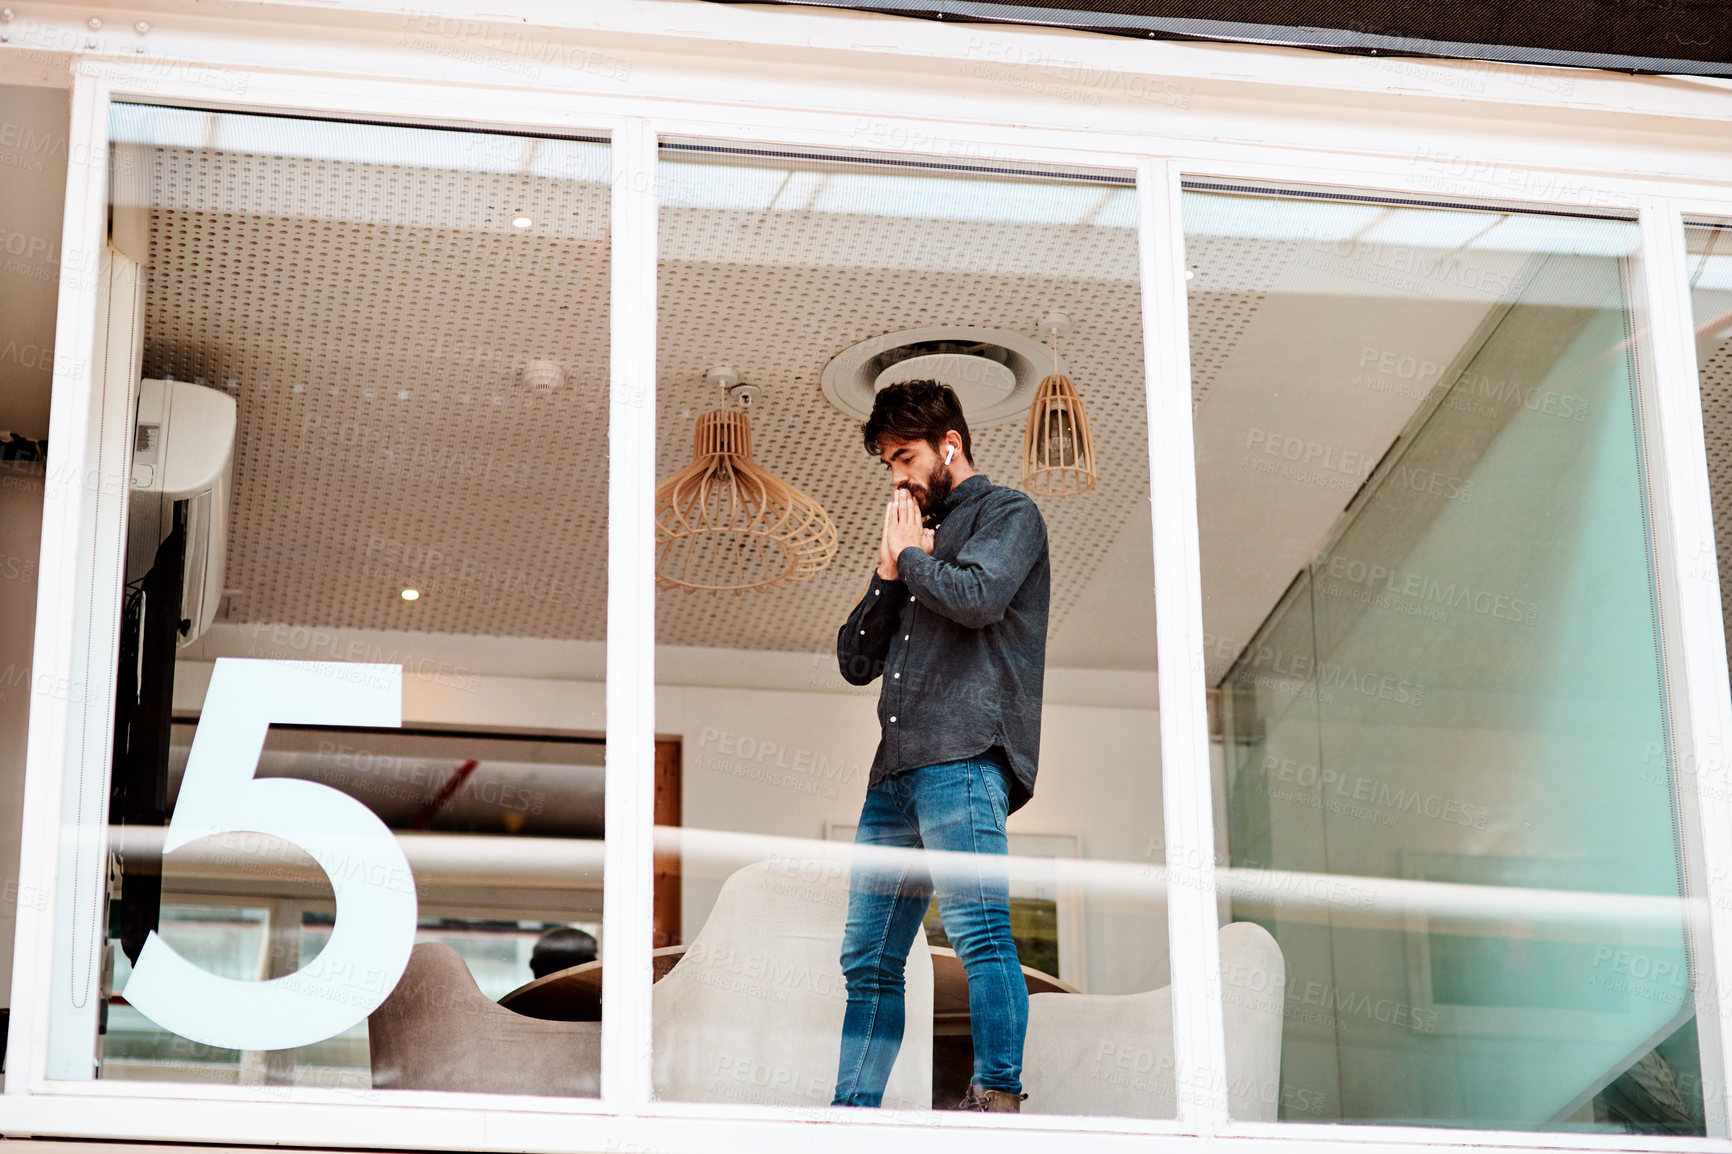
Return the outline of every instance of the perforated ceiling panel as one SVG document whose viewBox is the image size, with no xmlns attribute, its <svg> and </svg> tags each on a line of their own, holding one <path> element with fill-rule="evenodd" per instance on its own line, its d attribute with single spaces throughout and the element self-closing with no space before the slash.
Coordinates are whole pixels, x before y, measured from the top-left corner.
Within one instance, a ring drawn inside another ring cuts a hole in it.
<svg viewBox="0 0 1732 1154">
<path fill-rule="evenodd" d="M 1063 350 L 1088 407 L 1102 484 L 1079 499 L 1043 501 L 1054 574 L 1052 626 L 1056 633 L 1125 522 L 1134 512 L 1147 516 L 1147 446 L 1138 289 L 1126 281 L 955 273 L 933 270 L 662 262 L 658 475 L 665 476 L 691 459 L 691 430 L 697 414 L 720 403 L 720 393 L 702 379 L 707 366 L 732 363 L 765 392 L 752 413 L 758 462 L 820 500 L 838 526 L 842 548 L 829 569 L 808 583 L 759 597 L 665 591 L 658 596 L 658 637 L 666 644 L 823 651 L 869 578 L 876 556 L 883 505 L 891 490 L 883 466 L 864 452 L 856 422 L 829 405 L 817 384 L 824 365 L 833 354 L 872 335 L 927 324 L 978 324 L 1032 332 L 1042 312 L 1057 307 L 1079 323 Z M 1021 423 L 981 429 L 973 438 L 975 466 L 999 484 L 1020 484 Z M 898 246 L 900 221 L 879 219 L 881 243 Z M 663 230 L 677 240 L 687 224 L 674 220 L 683 210 L 667 210 Z M 1014 243 L 1005 236 L 982 243 Z"/>
<path fill-rule="evenodd" d="M 1732 655 L 1732 336 L 1725 336 L 1700 352 L 1700 378 L 1706 448 L 1709 467 L 1718 568 L 1722 588 L 1723 615 L 1727 630 L 1728 653 Z"/>
<path fill-rule="evenodd" d="M 154 202 L 145 372 L 200 380 L 235 394 L 240 412 L 229 567 L 230 620 L 468 634 L 599 640 L 605 625 L 607 190 L 560 180 L 154 148 L 149 161 Z M 746 596 L 660 593 L 658 639 L 680 645 L 822 652 L 871 570 L 886 482 L 850 420 L 825 403 L 818 382 L 823 363 L 856 340 L 917 324 L 976 324 L 1031 332 L 1044 311 L 1062 309 L 1078 322 L 1063 351 L 1088 405 L 1103 483 L 1084 498 L 1043 503 L 1053 541 L 1055 634 L 1073 611 L 1111 619 L 1115 607 L 1090 603 L 1087 582 L 1130 517 L 1147 517 L 1147 454 L 1134 232 L 1129 228 L 667 207 L 662 217 L 657 477 L 688 462 L 695 415 L 719 402 L 702 378 L 710 364 L 732 362 L 765 391 L 752 417 L 759 461 L 825 504 L 840 529 L 843 548 L 830 570 L 802 587 Z M 999 483 L 1017 483 L 1020 423 L 983 431 L 975 443 L 977 465 Z M 556 360 L 567 370 L 564 388 L 540 393 L 519 383 L 530 359 Z M 536 218 L 533 230 L 511 228 L 517 210 Z M 411 605 L 397 595 L 411 585 L 424 595 Z"/>
<path fill-rule="evenodd" d="M 1193 413 L 1202 407 L 1221 370 L 1256 316 L 1270 288 L 1293 253 L 1293 245 L 1272 239 L 1191 235 L 1186 238 L 1186 266 L 1189 273 L 1187 311 L 1191 361 Z"/>
<path fill-rule="evenodd" d="M 238 424 L 228 570 L 232 620 L 470 634 L 600 637 L 604 618 L 608 265 L 606 188 L 535 178 L 162 149 L 152 153 L 153 200 L 175 206 L 152 212 L 145 371 L 225 388 L 237 398 Z M 547 394 L 520 385 L 522 366 L 537 357 L 565 365 L 566 387 Z M 542 213 L 538 228 L 513 229 L 511 212 Z M 425 594 L 415 605 L 398 597 L 407 585 Z"/>
</svg>

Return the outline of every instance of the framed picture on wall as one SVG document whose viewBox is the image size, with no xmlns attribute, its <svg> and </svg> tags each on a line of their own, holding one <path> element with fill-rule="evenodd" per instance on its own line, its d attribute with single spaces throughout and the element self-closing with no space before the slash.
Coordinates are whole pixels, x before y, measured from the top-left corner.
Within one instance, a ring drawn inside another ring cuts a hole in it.
<svg viewBox="0 0 1732 1154">
<path fill-rule="evenodd" d="M 1674 927 L 1619 926 L 1609 913 L 1603 931 L 1592 935 L 1576 924 L 1567 933 L 1530 913 L 1544 908 L 1548 891 L 1561 902 L 1576 894 L 1616 894 L 1615 878 L 1590 876 L 1600 871 L 1588 863 L 1524 857 L 1407 852 L 1401 857 L 1404 878 L 1473 888 L 1488 908 L 1483 918 L 1463 913 L 1435 917 L 1417 903 L 1405 913 L 1406 958 L 1412 1005 L 1441 1034 L 1504 1038 L 1550 1038 L 1588 1043 L 1629 1033 L 1620 1026 L 1642 1020 L 1663 1038 L 1694 1013 L 1694 999 L 1682 933 Z"/>
</svg>

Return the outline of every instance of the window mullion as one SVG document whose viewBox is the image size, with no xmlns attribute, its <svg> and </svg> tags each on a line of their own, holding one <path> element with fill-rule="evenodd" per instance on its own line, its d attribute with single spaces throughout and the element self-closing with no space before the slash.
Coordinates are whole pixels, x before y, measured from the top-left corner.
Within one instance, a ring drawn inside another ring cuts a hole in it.
<svg viewBox="0 0 1732 1154">
<path fill-rule="evenodd" d="M 1728 1134 L 1725 1071 L 1732 1066 L 1732 1031 L 1723 994 L 1732 990 L 1732 810 L 1726 752 L 1732 734 L 1732 697 L 1729 693 L 1723 618 L 1683 226 L 1675 201 L 1650 197 L 1640 206 L 1641 250 L 1637 296 L 1645 305 L 1635 348 L 1645 384 L 1640 403 L 1651 416 L 1644 430 L 1655 569 L 1659 585 L 1672 762 L 1690 907 L 1693 979 L 1703 1062 L 1703 1096 L 1708 1135 Z"/>
<path fill-rule="evenodd" d="M 632 1111 L 647 1103 L 651 1095 L 651 959 L 653 924 L 654 595 L 655 375 L 657 221 L 653 188 L 657 155 L 654 130 L 643 119 L 631 118 L 612 140 L 609 471 L 607 656 L 606 661 L 606 762 L 603 959 L 608 977 L 603 989 L 602 1097 L 617 1110 Z"/>
<path fill-rule="evenodd" d="M 104 354 L 106 317 L 102 315 L 108 188 L 107 83 L 74 67 L 52 403 L 53 423 L 45 483 L 19 891 L 11 1050 L 27 1085 L 41 1078 L 92 1079 L 106 939 L 107 811 L 116 646 L 123 574 L 118 542 L 124 539 L 130 451 L 131 367 Z"/>
<path fill-rule="evenodd" d="M 1225 1121 L 1227 1108 L 1223 1025 L 1220 1004 L 1213 810 L 1203 665 L 1203 636 L 1186 294 L 1184 287 L 1184 240 L 1178 168 L 1170 162 L 1149 161 L 1138 167 L 1139 234 L 1153 525 L 1159 702 L 1177 1109 L 1180 1121 L 1202 1133 L 1212 1133 Z"/>
</svg>

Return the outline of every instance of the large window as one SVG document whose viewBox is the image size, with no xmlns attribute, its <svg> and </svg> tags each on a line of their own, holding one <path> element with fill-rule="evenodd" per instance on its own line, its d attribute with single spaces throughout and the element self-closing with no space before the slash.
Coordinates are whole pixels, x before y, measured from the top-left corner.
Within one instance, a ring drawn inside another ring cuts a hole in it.
<svg viewBox="0 0 1732 1154">
<path fill-rule="evenodd" d="M 1241 1026 L 1242 1007 L 1277 998 L 1284 1014 L 1277 1107 L 1283 1119 L 1701 1135 L 1706 1125 L 1696 994 L 1707 944 L 1691 938 L 1685 900 L 1703 883 L 1681 850 L 1692 799 L 1674 787 L 1642 441 L 1641 328 L 1630 302 L 1635 223 L 1200 186 L 1184 195 L 1208 685 L 1216 703 L 1222 808 L 1224 995 L 1228 1050 L 1267 1044 Z M 1226 966 L 1229 932 L 1241 933 L 1248 964 Z"/>
<path fill-rule="evenodd" d="M 1723 480 L 1728 229 L 1638 197 L 1628 177 L 1561 191 L 1470 174 L 1444 190 L 1366 145 L 1328 172 L 1279 140 L 1198 148 L 1111 129 L 1116 93 L 1080 120 L 1032 87 L 1033 119 L 994 95 L 935 137 L 766 97 L 699 99 L 645 64 L 621 96 L 465 87 L 462 105 L 389 80 L 303 76 L 223 112 L 182 77 L 79 76 L 73 143 L 110 137 L 105 165 L 69 169 L 68 235 L 92 238 L 89 278 L 67 263 L 60 310 L 94 323 L 63 342 L 49 460 L 11 1050 L 1 1120 L 19 1132 L 325 1145 L 573 1150 L 806 1144 L 816 1132 L 928 1150 L 977 1142 L 970 1081 L 1016 1079 L 1021 1117 L 985 1121 L 1011 1143 L 1339 1138 L 1459 1141 L 1692 1149 L 1723 1137 L 1728 881 L 1721 756 L 1732 721 L 1698 639 L 1713 631 L 1687 380 L 1673 380 L 1694 323 L 1711 484 Z M 886 390 L 925 380 L 950 386 L 969 431 L 901 457 L 861 428 Z M 905 476 L 927 508 L 886 512 Z M 896 519 L 919 557 L 880 546 Z M 990 537 L 985 509 L 1031 530 Z"/>
<path fill-rule="evenodd" d="M 82 813 L 73 849 L 113 855 L 106 886 L 65 891 L 67 999 L 55 1005 L 49 1069 L 56 1076 L 594 1096 L 600 1084 L 599 1003 L 542 1017 L 508 1009 L 514 991 L 551 972 L 594 966 L 602 918 L 603 777 L 599 690 L 549 694 L 555 678 L 600 681 L 606 599 L 609 161 L 605 143 L 114 105 L 115 165 L 102 333 L 114 380 L 133 397 L 124 427 L 131 463 L 110 788 Z"/>
<path fill-rule="evenodd" d="M 853 1038 L 855 1018 L 896 1012 L 877 1002 L 848 1011 L 850 984 L 871 978 L 844 970 L 845 923 L 876 895 L 887 926 L 906 928 L 897 900 L 924 926 L 903 961 L 905 1023 L 881 1102 L 904 1109 L 956 1109 L 974 1076 L 1020 1064 L 1026 1111 L 1170 1118 L 1175 1114 L 1167 967 L 1151 552 L 1135 190 L 1129 175 L 1027 171 L 908 158 L 823 156 L 673 140 L 660 159 L 657 628 L 660 720 L 684 741 L 680 808 L 657 816 L 662 869 L 679 869 L 678 939 L 663 942 L 654 997 L 655 1092 L 670 1099 L 820 1106 L 872 1079 L 843 1074 L 850 1053 L 899 1040 Z M 914 580 L 874 581 L 894 474 L 860 435 L 880 389 L 918 379 L 944 383 L 959 397 L 971 445 L 952 470 L 978 473 L 924 509 L 937 557 L 967 579 L 998 580 L 997 561 L 962 551 L 982 527 L 968 501 L 1021 502 L 1039 513 L 1016 577 L 1041 603 L 1025 683 L 942 664 L 949 627 L 996 644 L 1024 625 L 1021 599 L 974 619 L 940 596 L 921 606 Z M 914 817 L 911 770 L 973 756 L 1000 756 L 1009 772 L 1007 844 L 977 856 L 944 839 L 944 819 Z M 999 1017 L 964 895 L 1003 902 L 1029 1002 L 1026 1044 Z M 903 747 L 899 729 L 943 702 L 958 710 L 943 730 L 926 724 Z M 882 622 L 850 616 L 881 594 L 898 599 Z M 870 784 L 900 800 L 861 823 Z M 1052 398 L 1058 376 L 1074 387 L 1078 411 Z"/>
</svg>

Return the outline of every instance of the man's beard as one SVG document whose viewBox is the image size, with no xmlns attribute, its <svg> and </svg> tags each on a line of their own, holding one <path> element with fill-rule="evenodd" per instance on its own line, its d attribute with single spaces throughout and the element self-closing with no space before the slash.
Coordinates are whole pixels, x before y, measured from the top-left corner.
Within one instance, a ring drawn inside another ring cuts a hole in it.
<svg viewBox="0 0 1732 1154">
<path fill-rule="evenodd" d="M 936 506 L 942 504 L 954 485 L 954 478 L 949 466 L 940 464 L 935 466 L 925 485 L 917 485 L 911 482 L 905 483 L 902 487 L 911 493 L 924 513 L 929 512 Z"/>
</svg>

